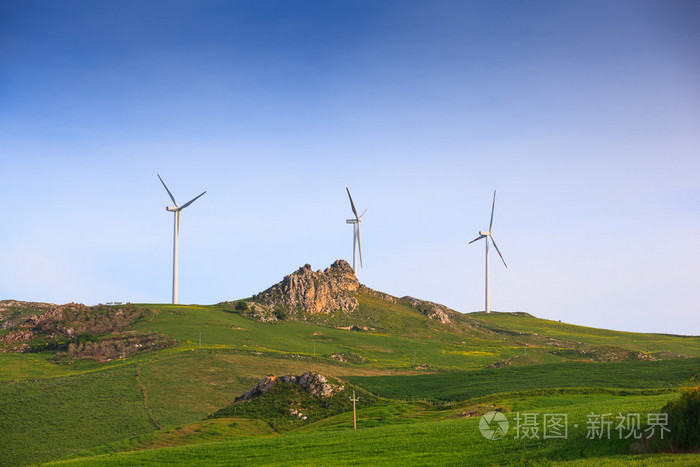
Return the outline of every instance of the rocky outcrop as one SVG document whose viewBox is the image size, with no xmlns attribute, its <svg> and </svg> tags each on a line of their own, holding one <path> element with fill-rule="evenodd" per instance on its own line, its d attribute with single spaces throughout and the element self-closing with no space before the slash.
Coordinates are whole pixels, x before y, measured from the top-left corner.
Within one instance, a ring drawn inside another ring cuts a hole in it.
<svg viewBox="0 0 700 467">
<path fill-rule="evenodd" d="M 42 313 L 54 306 L 55 304 L 34 302 L 27 302 L 16 300 L 0 300 L 0 329 L 8 329 L 12 328 L 21 322 L 24 322 L 29 314 L 38 312 Z"/>
<path fill-rule="evenodd" d="M 26 330 L 22 329 L 20 330 L 13 330 L 0 338 L 0 352 L 4 353 L 8 351 L 13 352 L 23 352 L 29 348 L 29 344 L 35 336 L 32 330 Z"/>
<path fill-rule="evenodd" d="M 371 289 L 363 284 L 360 284 L 359 290 L 368 294 L 373 295 L 391 303 L 395 303 L 397 300 L 397 298 L 391 295 Z"/>
<path fill-rule="evenodd" d="M 445 306 L 431 302 L 420 300 L 409 296 L 405 296 L 401 298 L 408 302 L 420 312 L 430 319 L 432 319 L 444 324 L 450 324 L 457 313 Z"/>
<path fill-rule="evenodd" d="M 254 387 L 243 395 L 237 398 L 236 401 L 244 401 L 253 399 L 267 393 L 279 384 L 295 384 L 299 385 L 305 390 L 307 394 L 318 397 L 328 397 L 344 389 L 344 386 L 337 384 L 333 384 L 323 375 L 313 372 L 308 372 L 298 376 L 289 375 L 279 376 L 269 375 L 264 378 Z"/>
<path fill-rule="evenodd" d="M 291 274 L 284 277 L 281 282 L 254 296 L 248 306 L 253 316 L 264 321 L 272 321 L 282 318 L 287 315 L 295 315 L 300 311 L 316 314 L 325 314 L 337 311 L 353 311 L 359 306 L 355 295 L 360 285 L 350 265 L 345 260 L 337 260 L 328 268 L 323 271 L 312 271 L 311 266 L 307 264 Z"/>
<path fill-rule="evenodd" d="M 30 349 L 36 350 L 65 348 L 67 344 L 74 343 L 88 347 L 87 341 L 104 340 L 104 337 L 95 337 L 102 334 L 119 332 L 136 321 L 144 314 L 144 310 L 128 305 L 124 307 L 87 306 L 79 303 L 70 303 L 59 305 L 12 301 L 2 301 L 1 305 L 5 313 L 13 313 L 13 318 L 3 323 L 4 328 L 9 330 L 0 340 L 0 352 L 24 352 Z M 158 345 L 162 346 L 165 339 L 158 338 Z M 40 313 L 28 314 L 36 311 Z M 154 340 L 149 338 L 147 342 Z"/>
<path fill-rule="evenodd" d="M 79 304 L 72 303 L 65 305 L 52 307 L 47 311 L 39 315 L 32 315 L 27 319 L 27 323 L 32 326 L 42 328 L 50 327 L 54 323 L 61 321 L 63 318 L 63 310 L 67 307 L 79 307 L 86 308 L 85 305 Z"/>
</svg>

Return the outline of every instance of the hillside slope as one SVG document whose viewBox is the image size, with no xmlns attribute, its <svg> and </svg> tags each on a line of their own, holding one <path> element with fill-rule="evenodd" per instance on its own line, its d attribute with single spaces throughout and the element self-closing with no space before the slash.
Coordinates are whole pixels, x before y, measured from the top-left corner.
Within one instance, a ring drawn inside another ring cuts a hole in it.
<svg viewBox="0 0 700 467">
<path fill-rule="evenodd" d="M 561 387 L 591 387 L 591 382 L 576 377 L 576 365 L 597 365 L 601 362 L 629 362 L 635 365 L 662 364 L 680 357 L 700 357 L 700 337 L 631 333 L 594 329 L 539 319 L 523 313 L 462 314 L 441 305 L 409 297 L 393 297 L 360 284 L 345 261 L 338 261 L 322 272 L 304 266 L 255 297 L 206 306 L 153 304 L 99 306 L 34 304 L 12 301 L 13 314 L 4 311 L 0 321 L 0 397 L 3 401 L 2 418 L 5 427 L 23 427 L 0 462 L 8 465 L 47 460 L 92 446 L 74 443 L 71 424 L 78 423 L 86 432 L 107 433 L 114 422 L 130 429 L 94 437 L 92 443 L 101 444 L 124 437 L 156 431 L 158 426 L 171 429 L 194 423 L 223 408 L 266 376 L 317 372 L 332 377 L 345 377 L 380 393 L 382 388 L 420 388 L 425 399 L 441 399 L 437 386 L 451 380 L 448 400 L 471 395 L 460 391 L 479 372 L 480 394 L 502 392 L 517 387 L 519 372 L 492 373 L 508 377 L 509 383 L 488 385 L 488 375 L 502 367 L 529 367 L 522 377 L 533 388 L 544 387 L 539 380 L 573 371 Z M 67 398 L 67 406 L 53 403 L 59 393 L 50 388 L 69 387 L 79 384 L 82 397 L 96 404 L 70 409 L 78 400 Z M 116 386 L 130 393 L 129 407 L 97 403 Z M 122 343 L 108 354 L 68 350 L 82 338 L 98 349 L 104 343 Z M 42 410 L 30 416 L 24 408 L 29 403 L 16 392 L 21 380 L 31 391 L 33 404 Z M 407 379 L 379 379 L 364 384 L 352 377 L 415 375 Z M 154 338 L 163 345 L 144 346 L 144 341 L 129 341 L 133 338 Z M 674 385 L 691 373 L 672 369 Z M 19 334 L 31 337 L 25 342 L 6 342 Z M 412 379 L 425 373 L 427 379 Z M 115 411 L 126 417 L 121 422 Z M 644 387 L 644 380 L 633 387 Z"/>
</svg>

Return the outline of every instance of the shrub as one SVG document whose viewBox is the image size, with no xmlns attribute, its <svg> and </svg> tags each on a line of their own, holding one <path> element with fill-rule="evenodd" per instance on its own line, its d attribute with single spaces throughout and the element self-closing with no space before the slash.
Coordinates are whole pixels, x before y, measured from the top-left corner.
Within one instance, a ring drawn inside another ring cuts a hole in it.
<svg viewBox="0 0 700 467">
<path fill-rule="evenodd" d="M 661 410 L 668 414 L 669 441 L 673 450 L 687 451 L 691 451 L 700 449 L 700 386 L 694 386 L 684 390 L 678 399 L 667 403 Z"/>
<path fill-rule="evenodd" d="M 275 308 L 275 313 L 274 311 L 275 316 L 278 320 L 282 320 L 286 319 L 288 315 L 287 312 L 281 307 L 279 306 Z"/>
<path fill-rule="evenodd" d="M 237 301 L 234 307 L 235 310 L 240 311 L 246 311 L 248 310 L 248 306 L 246 302 L 244 301 Z"/>
<path fill-rule="evenodd" d="M 86 332 L 76 335 L 72 340 L 71 338 L 71 342 L 77 343 L 84 344 L 88 342 L 95 342 L 95 337 L 91 334 L 87 332 Z"/>
</svg>

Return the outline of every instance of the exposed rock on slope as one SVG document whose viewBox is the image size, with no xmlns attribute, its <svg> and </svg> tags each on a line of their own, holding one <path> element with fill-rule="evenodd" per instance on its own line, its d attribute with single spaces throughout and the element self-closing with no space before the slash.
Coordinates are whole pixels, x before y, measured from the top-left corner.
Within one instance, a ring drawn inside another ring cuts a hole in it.
<svg viewBox="0 0 700 467">
<path fill-rule="evenodd" d="M 271 390 L 279 384 L 299 384 L 309 395 L 321 397 L 328 397 L 344 389 L 344 386 L 330 383 L 325 376 L 314 372 L 308 372 L 298 376 L 287 375 L 281 376 L 268 375 L 264 378 L 253 388 L 242 396 L 237 398 L 236 401 L 253 399 Z"/>
<path fill-rule="evenodd" d="M 10 328 L 14 327 L 17 323 L 24 321 L 30 314 L 42 313 L 56 305 L 48 303 L 26 302 L 15 300 L 0 300 L 0 329 Z"/>
<path fill-rule="evenodd" d="M 409 296 L 404 296 L 402 299 L 409 302 L 416 309 L 430 319 L 436 320 L 444 324 L 450 324 L 453 318 L 457 317 L 456 313 L 445 306 L 427 301 L 420 300 Z"/>
<path fill-rule="evenodd" d="M 253 297 L 253 301 L 249 303 L 253 316 L 264 321 L 272 321 L 282 317 L 287 314 L 295 315 L 298 311 L 303 311 L 316 314 L 338 311 L 353 311 L 359 306 L 355 294 L 359 287 L 359 283 L 350 265 L 345 260 L 337 260 L 328 268 L 323 271 L 313 271 L 308 264 L 291 274 L 284 277 L 281 282 L 260 293 Z"/>
<path fill-rule="evenodd" d="M 77 303 L 58 305 L 11 301 L 2 301 L 3 310 L 14 312 L 15 317 L 2 323 L 8 332 L 0 338 L 0 352 L 19 352 L 53 350 L 60 350 L 54 358 L 58 360 L 72 360 L 82 358 L 88 358 L 100 361 L 108 361 L 115 358 L 173 345 L 175 340 L 154 334 L 122 333 L 142 316 L 145 311 L 129 305 L 122 307 L 107 307 L 100 305 L 92 307 Z M 28 315 L 32 311 L 40 313 Z"/>
<path fill-rule="evenodd" d="M 361 291 L 380 298 L 390 303 L 396 303 L 397 298 L 391 295 L 381 292 L 375 290 L 370 288 L 363 284 L 360 284 L 359 289 Z"/>
<path fill-rule="evenodd" d="M 236 398 L 234 402 L 210 415 L 208 418 L 241 418 L 264 419 L 273 429 L 279 433 L 342 413 L 351 413 L 353 406 L 348 392 L 356 390 L 361 400 L 361 407 L 369 407 L 378 403 L 378 397 L 342 381 L 314 372 L 307 372 L 297 376 L 288 375 L 280 376 L 266 376 L 252 389 L 242 396 Z"/>
</svg>

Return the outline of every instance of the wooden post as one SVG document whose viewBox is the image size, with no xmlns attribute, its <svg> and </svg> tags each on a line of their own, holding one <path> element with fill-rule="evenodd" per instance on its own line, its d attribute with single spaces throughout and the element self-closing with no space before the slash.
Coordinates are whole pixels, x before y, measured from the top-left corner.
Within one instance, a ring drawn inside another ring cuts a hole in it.
<svg viewBox="0 0 700 467">
<path fill-rule="evenodd" d="M 356 398 L 355 395 L 355 391 L 353 391 L 353 395 L 351 399 L 353 403 L 353 427 L 356 431 L 356 401 L 359 401 L 359 398 Z"/>
</svg>

